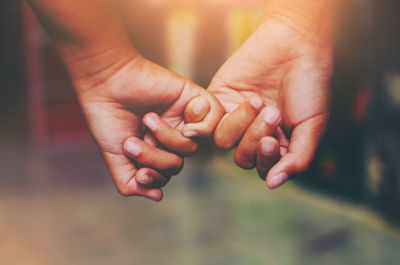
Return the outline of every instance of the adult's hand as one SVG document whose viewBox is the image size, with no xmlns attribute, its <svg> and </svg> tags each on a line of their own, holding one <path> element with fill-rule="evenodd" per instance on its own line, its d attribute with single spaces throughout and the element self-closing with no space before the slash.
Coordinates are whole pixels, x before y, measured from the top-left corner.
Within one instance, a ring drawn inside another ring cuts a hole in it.
<svg viewBox="0 0 400 265">
<path fill-rule="evenodd" d="M 260 177 L 266 178 L 268 188 L 275 188 L 287 181 L 292 174 L 304 171 L 312 160 L 328 117 L 328 89 L 332 68 L 333 38 L 333 18 L 330 9 L 332 1 L 293 1 L 274 1 L 268 8 L 261 23 L 254 33 L 234 55 L 223 65 L 214 78 L 209 89 L 218 99 L 224 107 L 227 113 L 217 128 L 215 135 L 216 145 L 228 149 L 239 143 L 238 147 L 235 151 L 235 163 L 244 168 L 257 167 Z M 258 114 L 257 109 L 261 109 L 263 105 L 267 106 Z"/>
</svg>

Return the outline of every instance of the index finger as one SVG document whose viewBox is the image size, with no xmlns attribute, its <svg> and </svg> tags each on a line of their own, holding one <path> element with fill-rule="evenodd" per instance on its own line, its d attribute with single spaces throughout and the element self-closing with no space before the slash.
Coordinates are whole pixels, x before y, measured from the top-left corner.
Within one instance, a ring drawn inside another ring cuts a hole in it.
<svg viewBox="0 0 400 265">
<path fill-rule="evenodd" d="M 236 145 L 247 129 L 257 116 L 262 108 L 264 104 L 262 100 L 259 96 L 255 96 L 248 101 L 242 103 L 234 110 L 223 119 L 218 126 L 215 132 L 214 139 L 217 146 L 223 149 L 231 149 Z"/>
<path fill-rule="evenodd" d="M 279 110 L 272 106 L 267 106 L 269 107 L 264 108 L 247 130 L 235 151 L 235 162 L 241 167 L 245 169 L 249 169 L 253 168 L 256 164 L 256 160 L 257 148 L 260 141 L 264 136 L 268 136 L 272 135 L 275 131 L 281 119 Z"/>
</svg>

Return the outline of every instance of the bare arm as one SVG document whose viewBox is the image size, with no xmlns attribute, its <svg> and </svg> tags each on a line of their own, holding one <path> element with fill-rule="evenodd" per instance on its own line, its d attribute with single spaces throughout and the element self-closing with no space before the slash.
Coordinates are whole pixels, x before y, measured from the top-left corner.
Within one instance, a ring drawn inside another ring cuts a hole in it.
<svg viewBox="0 0 400 265">
<path fill-rule="evenodd" d="M 335 33 L 338 23 L 340 20 L 340 11 L 343 7 L 345 0 L 272 0 L 268 6 L 261 22 L 263 22 L 270 17 L 279 17 L 297 30 L 301 30 L 304 35 L 310 38 L 314 37 L 318 40 L 322 41 L 325 43 L 334 41 Z"/>
<path fill-rule="evenodd" d="M 41 23 L 60 52 L 67 66 L 73 81 L 84 79 L 86 77 L 95 75 L 102 71 L 101 79 L 107 78 L 138 54 L 130 42 L 120 23 L 111 1 L 107 0 L 27 0 L 39 19 Z M 90 82 L 101 82 L 102 80 L 91 79 Z M 88 82 L 87 86 L 95 85 Z M 110 73 L 103 73 L 104 70 Z"/>
</svg>

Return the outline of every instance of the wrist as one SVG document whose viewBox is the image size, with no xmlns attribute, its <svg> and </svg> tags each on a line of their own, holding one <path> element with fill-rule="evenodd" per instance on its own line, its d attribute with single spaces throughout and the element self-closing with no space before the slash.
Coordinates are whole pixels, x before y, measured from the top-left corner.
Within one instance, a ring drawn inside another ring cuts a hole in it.
<svg viewBox="0 0 400 265">
<path fill-rule="evenodd" d="M 130 62 L 139 55 L 132 45 L 129 43 L 121 42 L 123 43 L 116 43 L 113 45 L 98 45 L 81 48 L 68 48 L 61 50 L 61 54 L 65 63 L 71 79 L 77 88 L 84 87 L 94 87 L 96 84 L 101 83 L 108 79 L 115 73 Z"/>
<path fill-rule="evenodd" d="M 91 26 L 87 27 L 85 31 L 79 32 L 73 41 L 66 41 L 53 38 L 54 43 L 55 43 L 68 70 L 71 78 L 74 83 L 84 81 L 101 82 L 111 76 L 115 72 L 138 56 L 138 53 L 129 39 L 122 26 L 118 23 L 116 19 L 107 19 L 103 22 L 99 21 L 93 21 Z"/>
<path fill-rule="evenodd" d="M 58 49 L 65 64 L 74 83 L 91 83 L 101 82 L 109 78 L 114 72 L 137 56 L 137 53 L 130 41 L 120 21 L 112 0 L 87 0 L 71 1 L 65 0 L 61 1 L 47 0 L 27 0 L 35 13 L 52 41 Z"/>
<path fill-rule="evenodd" d="M 339 20 L 338 15 L 342 0 L 338 0 L 334 1 L 330 0 L 272 0 L 268 6 L 261 22 L 264 23 L 271 19 L 278 20 L 290 27 L 309 41 L 321 45 L 330 45 L 334 42 L 336 34 L 336 28 Z"/>
</svg>

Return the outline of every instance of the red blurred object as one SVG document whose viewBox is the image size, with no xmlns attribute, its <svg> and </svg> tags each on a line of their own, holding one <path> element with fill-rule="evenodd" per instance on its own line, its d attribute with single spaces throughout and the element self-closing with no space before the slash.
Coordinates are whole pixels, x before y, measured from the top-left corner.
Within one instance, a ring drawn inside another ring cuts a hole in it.
<svg viewBox="0 0 400 265">
<path fill-rule="evenodd" d="M 371 89 L 367 87 L 359 90 L 356 95 L 354 103 L 351 110 L 351 117 L 360 124 L 363 121 L 366 116 L 369 104 L 371 100 Z"/>
<path fill-rule="evenodd" d="M 70 148 L 76 146 L 80 147 L 84 144 L 93 144 L 82 115 L 71 83 L 60 59 L 50 43 L 36 18 L 28 5 L 25 2 L 22 6 L 23 10 L 23 17 L 25 49 L 27 84 L 29 128 L 30 141 L 33 146 L 41 148 L 64 147 Z"/>
</svg>

